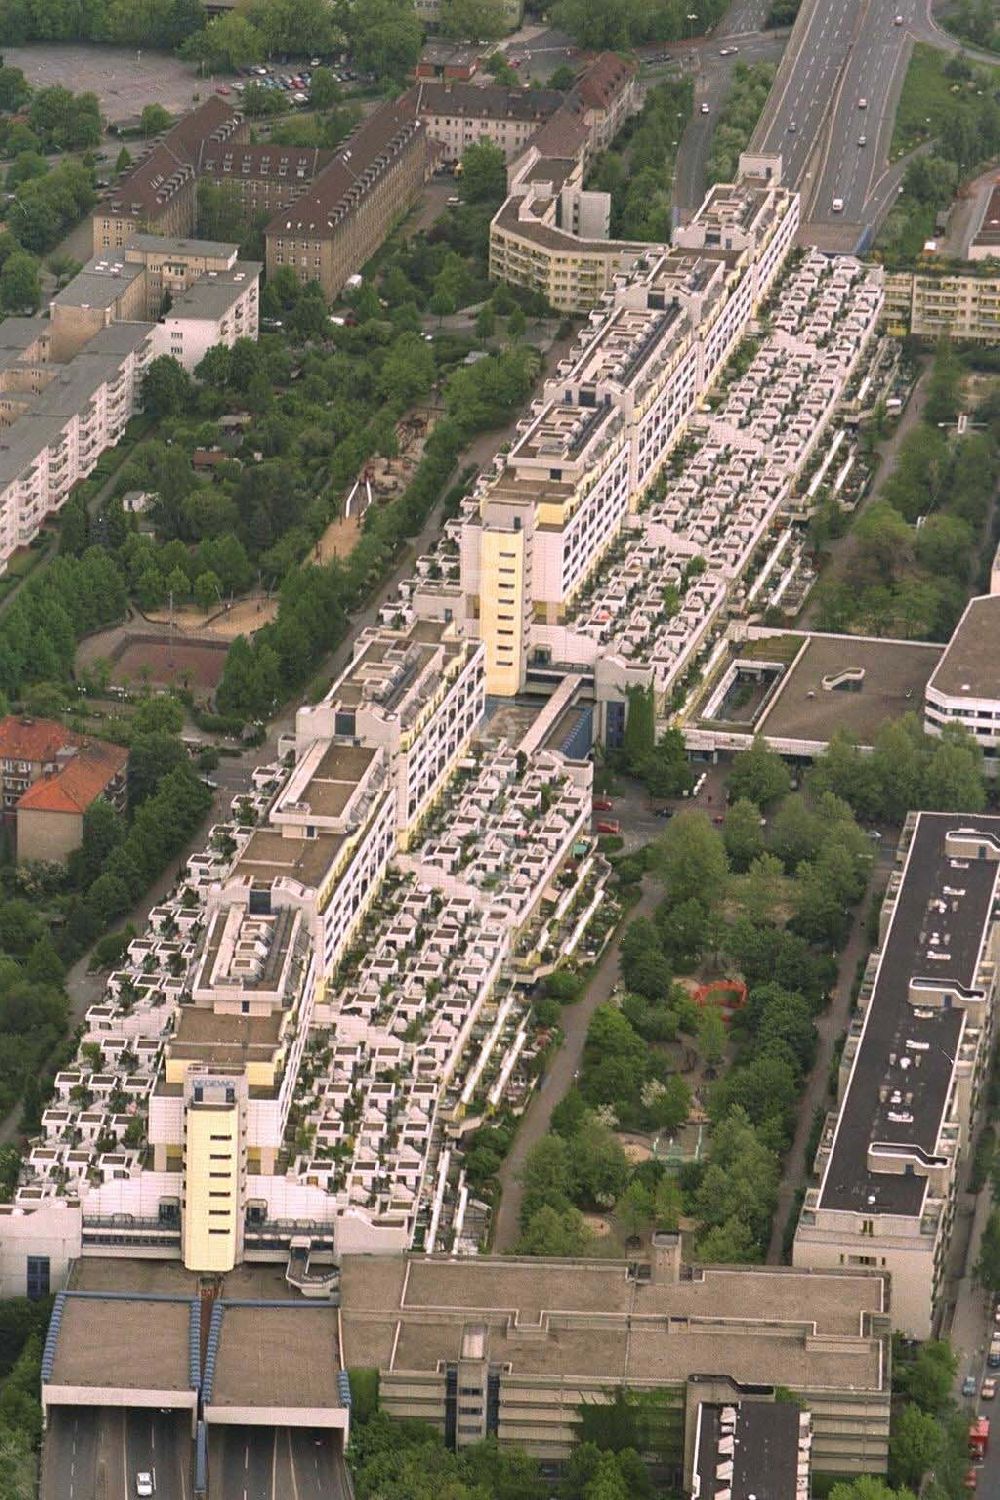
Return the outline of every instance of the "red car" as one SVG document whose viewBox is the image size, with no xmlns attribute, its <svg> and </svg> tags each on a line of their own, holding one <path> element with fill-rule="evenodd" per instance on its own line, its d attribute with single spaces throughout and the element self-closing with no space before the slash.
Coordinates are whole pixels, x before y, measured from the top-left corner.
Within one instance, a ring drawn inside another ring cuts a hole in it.
<svg viewBox="0 0 1000 1500">
<path fill-rule="evenodd" d="M 598 821 L 596 825 L 596 830 L 598 834 L 609 835 L 618 835 L 621 831 L 621 823 L 615 820 L 608 820 L 604 821 Z"/>
<path fill-rule="evenodd" d="M 610 811 L 613 807 L 613 803 L 611 799 L 607 798 L 594 798 L 592 804 L 594 811 Z"/>
</svg>

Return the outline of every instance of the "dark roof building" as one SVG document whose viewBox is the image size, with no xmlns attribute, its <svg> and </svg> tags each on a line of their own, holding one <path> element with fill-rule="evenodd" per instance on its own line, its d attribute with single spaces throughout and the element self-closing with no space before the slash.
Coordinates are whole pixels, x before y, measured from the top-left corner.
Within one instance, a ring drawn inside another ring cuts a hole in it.
<svg viewBox="0 0 1000 1500">
<path fill-rule="evenodd" d="M 822 1185 L 808 1191 L 794 1245 L 794 1264 L 815 1268 L 838 1264 L 891 1270 L 895 1327 L 918 1339 L 929 1336 L 947 1256 L 955 1178 L 972 1131 L 996 1033 L 997 954 L 1000 944 L 997 898 L 1000 873 L 1000 817 L 922 812 L 909 817 L 898 853 L 904 868 L 890 881 L 882 911 L 879 949 L 871 955 L 859 999 L 862 1013 L 852 1022 L 840 1064 L 839 1111 L 828 1120 L 817 1158 Z"/>
<path fill-rule="evenodd" d="M 793 1403 L 748 1400 L 722 1404 L 708 1401 L 699 1406 L 690 1490 L 691 1500 L 808 1500 L 811 1439 L 810 1415 Z"/>
</svg>

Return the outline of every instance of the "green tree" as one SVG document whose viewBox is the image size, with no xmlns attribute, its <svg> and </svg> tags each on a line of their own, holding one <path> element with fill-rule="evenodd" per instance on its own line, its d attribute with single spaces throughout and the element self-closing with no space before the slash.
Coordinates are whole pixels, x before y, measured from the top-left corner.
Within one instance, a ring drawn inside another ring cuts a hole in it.
<svg viewBox="0 0 1000 1500">
<path fill-rule="evenodd" d="M 720 1010 L 715 1005 L 705 1005 L 700 1011 L 698 1023 L 698 1050 L 707 1069 L 714 1071 L 722 1061 L 725 1054 L 726 1042 L 726 1029 Z"/>
<path fill-rule="evenodd" d="M 790 772 L 781 757 L 769 747 L 762 736 L 756 736 L 749 750 L 736 754 L 728 782 L 728 789 L 731 800 L 747 799 L 763 810 L 788 793 L 790 786 Z"/>
<path fill-rule="evenodd" d="M 754 861 L 762 854 L 764 849 L 760 811 L 756 803 L 744 796 L 731 803 L 726 813 L 723 834 L 725 848 L 731 868 L 739 872 L 746 872 Z"/>
<path fill-rule="evenodd" d="M 498 206 L 506 196 L 507 184 L 506 160 L 502 148 L 485 139 L 467 146 L 462 156 L 461 194 L 466 203 L 475 204 L 483 203 Z"/>
<path fill-rule="evenodd" d="M 346 17 L 346 28 L 356 63 L 362 71 L 372 73 L 381 78 L 403 79 L 412 68 L 419 54 L 422 43 L 422 27 L 410 0 L 366 0 L 365 5 L 352 6 Z"/>
<path fill-rule="evenodd" d="M 915 1492 L 919 1491 L 923 1478 L 937 1463 L 942 1451 L 943 1441 L 942 1428 L 934 1415 L 922 1411 L 914 1404 L 905 1404 L 894 1415 L 890 1434 L 889 1471 L 893 1483 L 910 1486 Z"/>
<path fill-rule="evenodd" d="M 888 1484 L 880 1478 L 865 1475 L 853 1480 L 835 1484 L 830 1492 L 829 1500 L 917 1500 L 912 1491 L 905 1489 L 899 1490 L 890 1488 Z"/>
<path fill-rule="evenodd" d="M 147 369 L 143 380 L 142 391 L 143 406 L 150 415 L 160 418 L 175 416 L 185 411 L 192 397 L 192 383 L 190 377 L 180 364 L 169 355 L 161 355 L 152 361 Z"/>
<path fill-rule="evenodd" d="M 230 69 L 260 63 L 265 55 L 265 39 L 255 25 L 243 14 L 234 12 L 215 17 L 201 30 L 195 31 L 185 42 L 181 50 L 183 56 L 203 64 L 212 70 Z"/>
<path fill-rule="evenodd" d="M 665 832 L 654 846 L 653 864 L 666 889 L 669 906 L 675 906 L 689 900 L 697 900 L 708 910 L 721 899 L 726 887 L 727 863 L 721 837 L 703 813 L 691 810 L 680 813 L 670 821 Z"/>
<path fill-rule="evenodd" d="M 18 313 L 35 313 L 41 301 L 40 267 L 35 257 L 26 251 L 15 251 L 4 261 L 0 274 L 0 308 L 7 312 Z"/>
<path fill-rule="evenodd" d="M 196 577 L 193 590 L 195 600 L 200 610 L 206 613 L 218 604 L 221 593 L 221 582 L 217 574 L 210 570 L 206 570 Z"/>
<path fill-rule="evenodd" d="M 1000 1291 L 1000 1210 L 992 1209 L 985 1225 L 981 1241 L 979 1254 L 974 1267 L 974 1276 L 979 1285 L 994 1295 Z"/>
<path fill-rule="evenodd" d="M 313 70 L 310 83 L 310 102 L 316 110 L 329 110 L 339 103 L 342 97 L 341 90 L 331 70 L 326 67 L 319 67 Z"/>
<path fill-rule="evenodd" d="M 171 122 L 171 116 L 165 108 L 158 103 L 151 103 L 144 107 L 140 116 L 140 129 L 145 138 L 160 134 L 169 129 Z"/>
<path fill-rule="evenodd" d="M 544 1204 L 522 1219 L 521 1235 L 516 1247 L 519 1254 L 545 1256 L 577 1256 L 586 1254 L 592 1239 L 579 1211 L 570 1205 L 560 1209 Z"/>
<path fill-rule="evenodd" d="M 132 157 L 126 146 L 122 146 L 116 159 L 114 170 L 117 176 L 128 170 L 132 163 Z"/>
<path fill-rule="evenodd" d="M 439 28 L 442 34 L 449 37 L 473 41 L 490 41 L 503 36 L 508 29 L 502 0 L 442 0 L 440 13 Z"/>
<path fill-rule="evenodd" d="M 652 689 L 638 686 L 628 688 L 626 716 L 622 750 L 627 767 L 631 770 L 636 770 L 655 747 L 655 711 Z"/>
</svg>

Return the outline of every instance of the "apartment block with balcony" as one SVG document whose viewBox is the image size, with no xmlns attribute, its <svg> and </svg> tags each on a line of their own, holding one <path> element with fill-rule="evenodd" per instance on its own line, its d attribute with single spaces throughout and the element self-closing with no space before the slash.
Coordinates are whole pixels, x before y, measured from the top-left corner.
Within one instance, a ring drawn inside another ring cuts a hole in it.
<svg viewBox="0 0 1000 1500">
<path fill-rule="evenodd" d="M 541 125 L 563 106 L 563 95 L 556 90 L 509 88 L 502 85 L 420 80 L 412 90 L 417 114 L 425 123 L 428 133 L 439 148 L 441 162 L 447 164 L 458 162 L 468 146 L 486 140 L 498 146 L 508 162 L 519 157 Z"/>
<path fill-rule="evenodd" d="M 52 358 L 52 327 L 44 318 L 8 319 L 0 333 L 0 572 L 15 549 L 30 543 L 47 517 L 58 511 L 73 485 L 90 474 L 103 450 L 118 442 L 130 417 L 139 409 L 142 377 L 152 355 L 153 327 L 141 321 L 104 326 L 65 364 Z"/>
<path fill-rule="evenodd" d="M 485 711 L 485 651 L 481 644 L 460 637 L 455 622 L 424 619 L 396 627 L 388 623 L 363 630 L 354 643 L 354 657 L 319 704 L 300 707 L 296 717 L 296 752 L 299 760 L 308 755 L 315 744 L 337 739 L 386 751 L 396 792 L 397 831 L 401 848 L 406 846 L 409 833 L 439 791 Z"/>
<path fill-rule="evenodd" d="M 889 331 L 898 336 L 913 334 L 935 339 L 943 335 L 958 340 L 995 343 L 1000 335 L 1000 271 L 987 262 L 981 270 L 956 273 L 929 267 L 915 271 L 886 272 L 885 320 Z"/>
<path fill-rule="evenodd" d="M 814 1270 L 857 1266 L 890 1273 L 892 1327 L 912 1338 L 927 1339 L 934 1330 L 947 1263 L 961 1165 L 972 1136 L 996 1036 L 997 962 L 1000 946 L 996 901 L 1000 861 L 1000 818 L 923 812 L 909 816 L 897 855 L 903 867 L 892 876 L 881 913 L 878 948 L 869 961 L 860 996 L 861 1014 L 853 1021 L 841 1059 L 837 1108 L 829 1117 L 815 1161 L 820 1185 L 808 1189 L 794 1240 L 793 1265 Z"/>
<path fill-rule="evenodd" d="M 232 266 L 221 272 L 208 271 L 174 299 L 157 323 L 154 338 L 154 353 L 171 355 L 190 373 L 197 367 L 210 349 L 218 345 L 230 348 L 240 339 L 257 340 L 259 325 L 259 284 L 263 263 L 234 260 Z"/>
</svg>

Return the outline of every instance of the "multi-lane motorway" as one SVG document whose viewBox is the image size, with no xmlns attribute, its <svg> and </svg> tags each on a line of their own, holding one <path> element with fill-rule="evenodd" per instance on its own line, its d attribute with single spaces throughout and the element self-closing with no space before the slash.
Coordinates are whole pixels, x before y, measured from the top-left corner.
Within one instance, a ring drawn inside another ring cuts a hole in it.
<svg viewBox="0 0 1000 1500">
<path fill-rule="evenodd" d="M 309 1429 L 233 1426 L 223 1425 L 212 1428 L 209 1444 L 209 1500 L 322 1500 L 349 1500 L 350 1491 L 338 1435 Z"/>
<path fill-rule="evenodd" d="M 46 1440 L 41 1500 L 134 1500 L 138 1473 L 153 1475 L 155 1500 L 192 1500 L 194 1455 L 189 1414 L 129 1409 L 70 1407 L 52 1410 Z M 352 1493 L 338 1434 L 309 1429 L 219 1425 L 211 1430 L 209 1445 L 209 1500 L 349 1500 Z"/>
<path fill-rule="evenodd" d="M 52 1409 L 46 1438 L 41 1500 L 134 1500 L 138 1472 L 155 1474 L 156 1500 L 189 1500 L 192 1494 L 191 1470 L 192 1454 L 190 1414 L 128 1409 L 70 1407 Z"/>
</svg>

